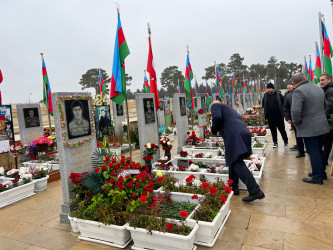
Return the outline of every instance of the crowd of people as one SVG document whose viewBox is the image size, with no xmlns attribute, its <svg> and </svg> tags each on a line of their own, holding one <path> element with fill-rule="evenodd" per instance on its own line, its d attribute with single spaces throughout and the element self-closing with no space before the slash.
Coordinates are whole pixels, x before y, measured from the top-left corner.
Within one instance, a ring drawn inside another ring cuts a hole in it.
<svg viewBox="0 0 333 250">
<path fill-rule="evenodd" d="M 328 164 L 328 159 L 332 148 L 333 136 L 333 130 L 330 130 L 328 121 L 333 111 L 333 89 L 332 76 L 326 73 L 320 75 L 320 87 L 307 81 L 304 73 L 297 73 L 292 76 L 292 85 L 288 85 L 288 90 L 284 96 L 279 92 L 275 90 L 272 83 L 267 84 L 267 90 L 262 101 L 265 117 L 267 120 L 272 134 L 273 144 L 273 148 L 278 147 L 277 134 L 277 129 L 279 130 L 283 139 L 285 148 L 288 148 L 288 141 L 283 118 L 287 123 L 291 125 L 291 129 L 295 131 L 296 145 L 290 148 L 290 150 L 298 150 L 297 158 L 305 157 L 305 152 L 309 155 L 312 171 L 303 181 L 307 183 L 318 184 L 323 184 L 323 180 L 327 180 L 326 167 Z"/>
</svg>

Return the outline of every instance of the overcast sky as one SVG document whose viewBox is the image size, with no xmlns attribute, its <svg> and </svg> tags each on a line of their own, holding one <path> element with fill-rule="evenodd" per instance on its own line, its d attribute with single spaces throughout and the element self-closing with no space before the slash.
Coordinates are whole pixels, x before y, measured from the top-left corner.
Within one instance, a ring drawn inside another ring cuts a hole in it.
<svg viewBox="0 0 333 250">
<path fill-rule="evenodd" d="M 152 31 L 152 45 L 156 72 L 159 77 L 164 68 L 175 64 L 184 73 L 186 58 L 186 45 L 190 45 L 190 58 L 194 74 L 201 84 L 205 67 L 213 65 L 214 61 L 227 63 L 231 55 L 236 52 L 245 58 L 245 64 L 266 63 L 270 56 L 276 56 L 278 60 L 303 63 L 304 54 L 315 56 L 314 42 L 319 40 L 318 12 L 321 11 L 325 16 L 329 37 L 333 41 L 331 4 L 329 0 L 217 0 L 213 1 L 149 0 L 118 0 L 124 33 L 131 53 L 126 60 L 126 72 L 133 77 L 131 90 L 141 89 L 148 56 L 147 22 L 150 22 Z M 117 19 L 114 1 L 108 0 L 0 0 L 0 67 L 4 80 L 0 86 L 4 104 L 27 102 L 30 93 L 31 102 L 36 102 L 42 99 L 42 76 L 40 52 L 44 52 L 45 60 L 51 86 L 52 92 L 82 91 L 78 83 L 83 73 L 92 68 L 103 68 L 111 76 Z"/>
</svg>

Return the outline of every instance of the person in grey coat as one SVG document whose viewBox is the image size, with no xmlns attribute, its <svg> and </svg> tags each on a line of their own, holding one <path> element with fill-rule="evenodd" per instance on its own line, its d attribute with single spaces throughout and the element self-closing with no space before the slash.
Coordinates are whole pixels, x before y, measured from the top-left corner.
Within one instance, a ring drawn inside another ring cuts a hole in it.
<svg viewBox="0 0 333 250">
<path fill-rule="evenodd" d="M 292 79 L 294 89 L 292 97 L 292 103 L 291 112 L 292 120 L 297 130 L 298 136 L 303 138 L 307 152 L 310 158 L 312 170 L 312 178 L 303 178 L 303 181 L 307 183 L 318 184 L 323 184 L 324 173 L 326 165 L 322 148 L 324 144 L 324 135 L 330 131 L 325 113 L 326 103 L 324 92 L 317 86 L 306 81 L 304 73 L 297 73 L 292 76 Z"/>
</svg>

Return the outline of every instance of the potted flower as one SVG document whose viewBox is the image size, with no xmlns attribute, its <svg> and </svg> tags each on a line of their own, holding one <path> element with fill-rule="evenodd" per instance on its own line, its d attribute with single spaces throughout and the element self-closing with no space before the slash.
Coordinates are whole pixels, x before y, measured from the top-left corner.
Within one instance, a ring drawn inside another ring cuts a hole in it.
<svg viewBox="0 0 333 250">
<path fill-rule="evenodd" d="M 173 146 L 171 145 L 170 140 L 169 138 L 165 137 L 160 141 L 160 146 L 161 144 L 162 148 L 165 152 L 165 156 L 169 158 L 167 159 L 171 159 L 171 150 Z"/>
<path fill-rule="evenodd" d="M 8 178 L 1 176 L 0 179 L 0 208 L 9 205 L 18 201 L 29 197 L 35 194 L 33 191 L 34 185 L 34 180 L 33 182 L 31 174 L 23 172 L 20 173 L 18 169 L 12 170 L 4 171 L 4 175 L 8 177 Z M 13 178 L 11 177 L 16 176 Z"/>
<path fill-rule="evenodd" d="M 145 162 L 145 166 L 148 167 L 150 173 L 151 173 L 152 167 L 152 165 L 151 160 L 153 159 L 153 155 L 155 155 L 156 154 L 158 149 L 159 149 L 159 146 L 153 143 L 148 143 L 144 146 L 145 148 L 143 152 L 143 159 Z"/>
<path fill-rule="evenodd" d="M 262 129 L 260 128 L 256 130 L 256 133 L 255 140 L 262 143 L 266 143 L 265 142 L 267 135 L 267 131 L 266 129 Z"/>
<path fill-rule="evenodd" d="M 181 157 L 187 157 L 188 156 L 188 152 L 184 151 L 180 151 L 179 154 Z"/>
<path fill-rule="evenodd" d="M 252 150 L 254 154 L 259 154 L 257 155 L 263 156 L 264 154 L 264 150 L 266 146 L 266 143 L 255 142 L 252 147 Z"/>
<path fill-rule="evenodd" d="M 188 132 L 186 133 L 190 136 L 186 139 L 186 143 L 190 145 L 194 145 L 194 146 L 199 144 L 199 139 L 200 141 L 199 137 L 197 137 L 195 132 L 193 130 L 192 133 Z"/>
<path fill-rule="evenodd" d="M 48 174 L 48 168 L 44 166 L 39 166 L 30 171 L 31 175 L 32 173 L 32 178 L 36 181 L 35 184 L 34 191 L 38 192 L 39 191 L 43 191 L 47 189 L 47 181 L 49 177 Z"/>
</svg>

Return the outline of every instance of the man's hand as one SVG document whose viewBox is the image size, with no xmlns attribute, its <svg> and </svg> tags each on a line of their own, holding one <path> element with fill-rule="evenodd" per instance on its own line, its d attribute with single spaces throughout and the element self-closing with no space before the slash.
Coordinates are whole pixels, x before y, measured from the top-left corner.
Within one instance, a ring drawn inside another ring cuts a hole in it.
<svg viewBox="0 0 333 250">
<path fill-rule="evenodd" d="M 291 120 L 287 120 L 287 123 L 290 124 L 293 122 Z"/>
</svg>

